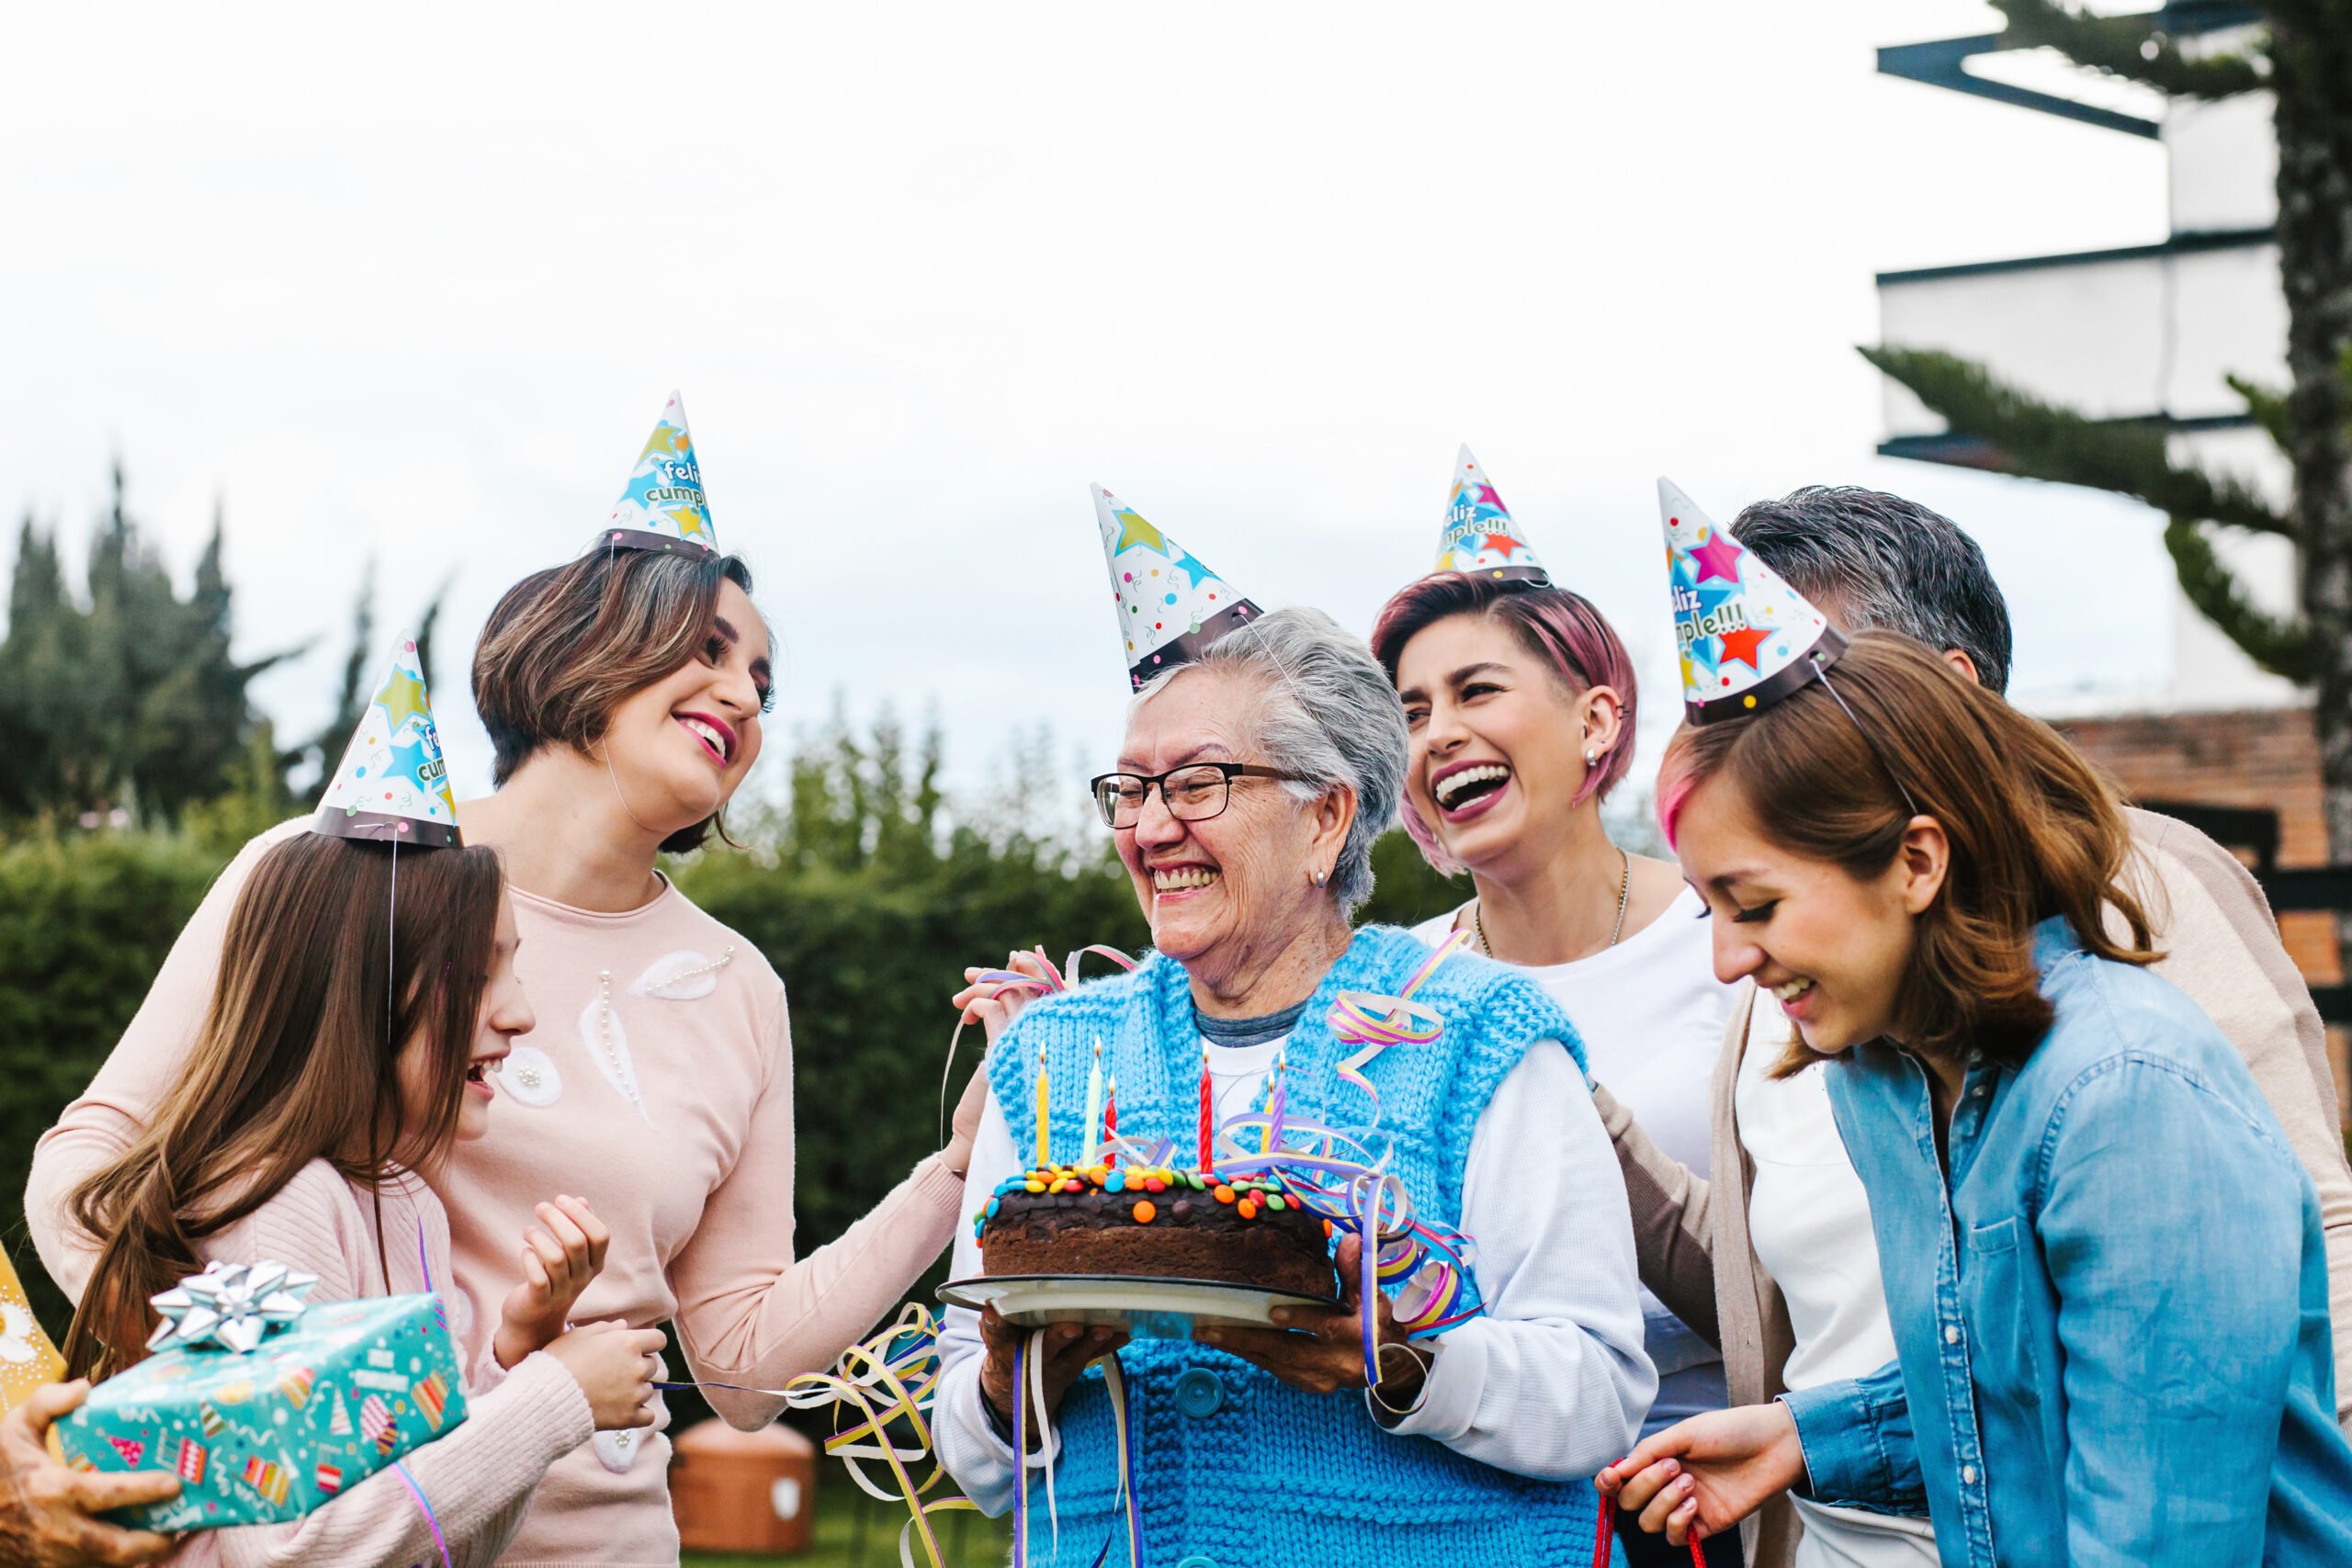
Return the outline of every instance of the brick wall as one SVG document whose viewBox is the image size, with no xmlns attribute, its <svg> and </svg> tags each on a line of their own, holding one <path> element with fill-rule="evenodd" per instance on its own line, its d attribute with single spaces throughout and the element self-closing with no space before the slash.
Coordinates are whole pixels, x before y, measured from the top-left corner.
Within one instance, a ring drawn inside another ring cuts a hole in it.
<svg viewBox="0 0 2352 1568">
<path fill-rule="evenodd" d="M 2286 866 L 2323 865 L 2328 861 L 2315 730 L 2309 708 L 2294 708 L 2141 715 L 2064 720 L 2056 727 L 2118 780 L 2130 797 L 2274 809 L 2280 815 L 2279 864 Z M 2343 977 L 2333 917 L 2325 914 L 2288 914 L 2279 919 L 2282 941 L 2302 973 L 2313 984 L 2335 984 Z M 2330 1053 L 2335 1066 L 2339 1103 L 2352 1107 L 2352 1073 L 2344 1030 L 2330 1029 Z"/>
</svg>

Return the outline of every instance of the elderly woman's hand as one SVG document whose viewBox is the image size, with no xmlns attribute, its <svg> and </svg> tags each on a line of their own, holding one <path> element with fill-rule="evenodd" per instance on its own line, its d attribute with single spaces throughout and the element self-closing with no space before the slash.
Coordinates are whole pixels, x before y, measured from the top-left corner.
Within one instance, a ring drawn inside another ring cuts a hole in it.
<svg viewBox="0 0 2352 1568">
<path fill-rule="evenodd" d="M 111 1509 L 164 1501 L 179 1494 L 177 1475 L 151 1472 L 119 1474 L 76 1472 L 52 1461 L 43 1441 L 51 1422 L 80 1405 L 90 1385 L 81 1382 L 40 1388 L 0 1423 L 0 1562 L 29 1568 L 84 1568 L 149 1563 L 162 1559 L 175 1544 L 171 1538 L 152 1532 L 129 1530 L 97 1521 L 90 1516 Z"/>
<path fill-rule="evenodd" d="M 1043 1351 L 1044 1417 L 1050 1423 L 1069 1388 L 1093 1360 L 1116 1352 L 1130 1337 L 1125 1330 L 1061 1322 L 1044 1330 Z M 980 1325 L 986 1354 L 980 1379 L 981 1393 L 1001 1418 L 1010 1423 L 1016 1395 L 1013 1372 L 1014 1351 L 1032 1331 L 1006 1324 L 993 1305 L 983 1308 Z"/>
<path fill-rule="evenodd" d="M 951 998 L 951 1003 L 959 1009 L 964 1022 L 978 1021 L 983 1025 L 988 1042 L 992 1045 L 1035 992 L 1024 987 L 1001 988 L 978 981 L 986 969 L 968 966 L 964 973 L 967 985 Z M 1037 953 L 1017 950 L 1010 953 L 1003 968 L 1042 981 L 1046 978 L 1046 967 Z"/>
<path fill-rule="evenodd" d="M 1196 1330 L 1194 1338 L 1238 1356 L 1295 1388 L 1316 1393 L 1366 1387 L 1363 1344 L 1363 1303 L 1360 1281 L 1361 1242 L 1355 1235 L 1342 1237 L 1335 1257 L 1343 1296 L 1338 1308 L 1279 1307 L 1272 1314 L 1277 1325 L 1273 1330 L 1207 1325 Z M 1385 1293 L 1375 1291 L 1373 1303 L 1382 1371 L 1379 1399 L 1393 1409 L 1405 1410 L 1418 1400 L 1430 1363 L 1424 1351 L 1408 1345 Z"/>
</svg>

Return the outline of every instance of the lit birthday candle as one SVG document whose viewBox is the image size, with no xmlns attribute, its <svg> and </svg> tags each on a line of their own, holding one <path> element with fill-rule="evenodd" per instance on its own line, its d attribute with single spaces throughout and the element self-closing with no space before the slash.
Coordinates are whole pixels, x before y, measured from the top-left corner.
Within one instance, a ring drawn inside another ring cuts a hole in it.
<svg viewBox="0 0 2352 1568">
<path fill-rule="evenodd" d="M 1208 1043 L 1204 1040 L 1200 1085 L 1199 1140 L 1198 1160 L 1200 1171 L 1204 1175 L 1213 1174 L 1213 1092 Z"/>
<path fill-rule="evenodd" d="M 1108 1076 L 1104 1112 L 1104 1137 L 1106 1144 L 1114 1144 L 1117 1136 L 1117 1109 L 1115 1074 Z M 1114 1152 L 1106 1150 L 1104 1162 L 1107 1167 L 1114 1167 L 1117 1156 Z"/>
<path fill-rule="evenodd" d="M 1040 1169 L 1050 1166 L 1049 1115 L 1049 1097 L 1046 1049 L 1041 1043 L 1035 1083 L 1035 1166 Z"/>
<path fill-rule="evenodd" d="M 1098 1034 L 1093 1041 L 1093 1059 L 1090 1068 L 1086 1095 L 1084 1119 L 1084 1141 L 1080 1166 L 1089 1168 L 1095 1164 L 1099 1151 L 1100 1123 L 1103 1102 L 1104 1086 L 1102 1043 Z"/>
</svg>

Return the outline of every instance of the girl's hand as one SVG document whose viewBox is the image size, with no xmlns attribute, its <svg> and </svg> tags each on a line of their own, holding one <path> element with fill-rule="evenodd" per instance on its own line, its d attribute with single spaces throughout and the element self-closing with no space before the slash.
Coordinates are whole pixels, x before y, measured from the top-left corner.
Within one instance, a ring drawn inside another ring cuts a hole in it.
<svg viewBox="0 0 2352 1568">
<path fill-rule="evenodd" d="M 597 1431 L 650 1427 L 656 1420 L 651 1407 L 665 1337 L 658 1330 L 633 1330 L 618 1320 L 583 1325 L 558 1337 L 544 1348 L 571 1372 L 590 1403 Z"/>
<path fill-rule="evenodd" d="M 1093 1360 L 1116 1352 L 1130 1337 L 1125 1330 L 1063 1322 L 1046 1328 L 1043 1341 L 1045 1421 L 1052 1421 L 1069 1388 Z M 983 1310 L 980 1325 L 987 1354 L 981 1374 L 981 1394 L 1009 1424 L 1014 1408 L 1013 1353 L 1032 1331 L 1006 1324 L 992 1305 Z M 1029 1414 L 1033 1431 L 1040 1425 L 1034 1404 Z"/>
<path fill-rule="evenodd" d="M 1359 1238 L 1350 1235 L 1340 1240 L 1335 1258 L 1343 1293 L 1338 1308 L 1280 1307 L 1273 1310 L 1274 1329 L 1205 1326 L 1194 1331 L 1196 1339 L 1240 1357 L 1290 1386 L 1316 1394 L 1365 1387 Z M 1402 1411 L 1417 1401 L 1430 1365 L 1424 1352 L 1410 1347 L 1397 1325 L 1387 1295 L 1375 1291 L 1374 1307 L 1382 1372 L 1379 1400 Z"/>
<path fill-rule="evenodd" d="M 545 1227 L 527 1230 L 521 1259 L 524 1280 L 505 1299 L 492 1348 L 501 1366 L 511 1369 L 534 1351 L 546 1348 L 565 1333 L 569 1315 L 580 1295 L 603 1269 L 610 1235 L 584 1200 L 561 1194 L 552 1203 L 539 1202 L 535 1211 Z"/>
<path fill-rule="evenodd" d="M 951 998 L 951 1003 L 959 1009 L 964 1022 L 979 1021 L 984 1027 L 988 1042 L 992 1045 L 1029 999 L 1039 993 L 1023 987 L 999 990 L 995 987 L 979 983 L 978 976 L 986 971 L 972 966 L 964 972 L 967 985 Z M 1046 964 L 1035 952 L 1018 951 L 1010 953 L 1003 968 L 1042 981 L 1046 978 Z"/>
<path fill-rule="evenodd" d="M 960 1100 L 953 1118 L 951 1136 L 941 1156 L 945 1168 L 959 1177 L 967 1174 L 974 1142 L 987 1104 L 990 1085 L 985 1067 L 975 1069 Z"/>
<path fill-rule="evenodd" d="M 1783 1404 L 1777 1403 L 1731 1408 L 1693 1416 L 1646 1439 L 1629 1456 L 1596 1476 L 1596 1486 L 1605 1495 L 1615 1496 L 1621 1511 L 1637 1513 L 1640 1528 L 1651 1533 L 1664 1532 L 1671 1545 L 1683 1546 L 1693 1534 L 1705 1538 L 1726 1532 L 1775 1495 L 1803 1483 L 1806 1473 L 1794 1419 Z"/>
</svg>

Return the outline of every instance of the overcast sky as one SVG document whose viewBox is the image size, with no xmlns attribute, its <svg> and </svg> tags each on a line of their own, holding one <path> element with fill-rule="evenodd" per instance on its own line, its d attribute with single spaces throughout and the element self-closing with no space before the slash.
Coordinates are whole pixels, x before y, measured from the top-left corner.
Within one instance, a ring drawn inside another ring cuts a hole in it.
<svg viewBox="0 0 2352 1568">
<path fill-rule="evenodd" d="M 775 742 L 832 704 L 941 713 L 956 779 L 984 776 L 1008 722 L 1052 719 L 1066 748 L 1102 753 L 1114 741 L 1126 682 L 1086 487 L 1099 479 L 1264 605 L 1311 602 L 1361 631 L 1386 593 L 1428 567 L 1457 442 L 1468 442 L 1554 571 L 1597 600 L 1640 654 L 1652 721 L 1669 722 L 1676 697 L 1652 480 L 1667 472 L 1716 515 L 1805 482 L 1866 482 L 1936 504 L 1982 538 L 2017 613 L 2022 691 L 2160 682 L 2165 567 L 2154 515 L 2116 499 L 1880 459 L 1880 387 L 1851 345 L 1877 339 L 1876 270 L 2158 240 L 2166 214 L 2158 146 L 1875 74 L 1874 46 L 1997 28 L 1984 6 L 1858 0 L 1796 6 L 1653 2 L 1634 6 L 598 6 L 334 7 L 41 6 L 15 12 L 0 140 L 0 505 L 60 525 L 75 560 L 119 451 L 137 517 L 184 573 L 223 500 L 243 653 L 319 640 L 258 694 L 292 732 L 322 720 L 363 562 L 379 561 L 381 620 L 402 621 L 456 571 L 438 705 L 461 793 L 487 785 L 487 749 L 462 690 L 463 652 L 501 588 L 589 541 L 672 388 L 683 388 L 721 542 L 752 560 L 784 654 Z"/>
</svg>

